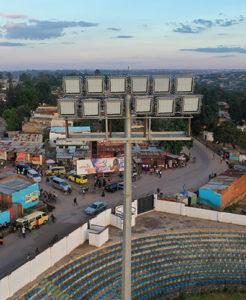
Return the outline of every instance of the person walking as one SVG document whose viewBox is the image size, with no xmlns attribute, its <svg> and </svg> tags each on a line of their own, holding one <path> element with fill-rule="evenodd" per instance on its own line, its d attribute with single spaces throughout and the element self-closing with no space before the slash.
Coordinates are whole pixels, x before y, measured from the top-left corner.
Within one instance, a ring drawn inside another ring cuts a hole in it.
<svg viewBox="0 0 246 300">
<path fill-rule="evenodd" d="M 73 201 L 74 202 L 74 206 L 77 206 L 78 205 L 76 196 Z"/>
<path fill-rule="evenodd" d="M 38 246 L 35 251 L 35 253 L 37 256 L 40 252 L 38 248 Z"/>
<path fill-rule="evenodd" d="M 26 230 L 24 224 L 22 227 L 22 237 L 25 238 L 26 234 Z"/>
<path fill-rule="evenodd" d="M 55 223 L 56 219 L 56 218 L 52 213 L 51 216 L 50 215 L 52 223 Z"/>
<path fill-rule="evenodd" d="M 101 196 L 104 197 L 105 197 L 105 191 L 103 189 Z"/>
</svg>

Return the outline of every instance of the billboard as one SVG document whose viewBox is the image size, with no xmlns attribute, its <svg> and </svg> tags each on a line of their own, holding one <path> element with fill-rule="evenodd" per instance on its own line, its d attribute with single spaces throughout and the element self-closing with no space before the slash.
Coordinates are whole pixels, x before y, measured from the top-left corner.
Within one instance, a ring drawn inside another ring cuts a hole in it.
<svg viewBox="0 0 246 300">
<path fill-rule="evenodd" d="M 77 174 L 80 175 L 84 175 L 100 173 L 110 173 L 124 171 L 124 157 L 116 158 L 117 157 L 113 157 L 111 158 L 101 158 L 86 160 L 77 160 Z"/>
</svg>

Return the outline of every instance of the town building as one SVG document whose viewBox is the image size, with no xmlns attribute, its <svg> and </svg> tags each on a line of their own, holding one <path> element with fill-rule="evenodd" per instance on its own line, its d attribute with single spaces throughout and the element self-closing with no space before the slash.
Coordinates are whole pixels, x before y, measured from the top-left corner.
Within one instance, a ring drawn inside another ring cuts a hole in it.
<svg viewBox="0 0 246 300">
<path fill-rule="evenodd" d="M 23 214 L 24 210 L 29 208 L 34 207 L 39 204 L 39 197 L 40 193 L 39 188 L 39 184 L 27 179 L 25 176 L 19 175 L 12 173 L 1 174 L 0 181 L 0 224 L 8 223 L 14 220 Z"/>
<path fill-rule="evenodd" d="M 219 209 L 223 209 L 239 199 L 246 193 L 246 173 L 242 171 L 234 170 L 228 170 L 212 179 L 208 183 L 203 186 L 199 188 L 199 202 L 208 206 Z"/>
</svg>

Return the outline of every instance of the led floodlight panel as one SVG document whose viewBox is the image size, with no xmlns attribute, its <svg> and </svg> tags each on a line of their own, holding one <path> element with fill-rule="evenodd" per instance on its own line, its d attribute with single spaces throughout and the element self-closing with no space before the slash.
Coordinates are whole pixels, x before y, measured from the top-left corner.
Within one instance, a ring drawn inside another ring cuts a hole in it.
<svg viewBox="0 0 246 300">
<path fill-rule="evenodd" d="M 85 101 L 84 99 L 82 103 L 83 107 L 83 114 L 86 118 L 87 117 L 99 116 L 100 112 L 100 100 L 98 99 L 86 99 Z"/>
<path fill-rule="evenodd" d="M 89 94 L 103 94 L 104 90 L 104 77 L 102 76 L 94 76 L 90 77 L 86 77 L 86 92 Z"/>
<path fill-rule="evenodd" d="M 75 115 L 76 113 L 75 100 L 71 99 L 62 99 L 59 101 L 60 113 L 62 115 Z"/>
<path fill-rule="evenodd" d="M 120 94 L 121 93 L 125 93 L 126 91 L 126 77 L 117 76 L 113 76 L 109 78 L 109 89 L 110 93 L 116 93 Z"/>
<path fill-rule="evenodd" d="M 153 98 L 149 96 L 137 96 L 139 97 L 135 97 L 135 110 L 136 114 L 147 114 L 151 113 L 152 108 Z"/>
<path fill-rule="evenodd" d="M 131 89 L 132 93 L 139 93 L 139 94 L 143 93 L 147 93 L 148 89 L 148 76 L 132 76 L 131 79 Z"/>
<path fill-rule="evenodd" d="M 179 93 L 192 93 L 194 88 L 194 80 L 192 76 L 177 76 L 176 79 L 176 92 Z"/>
<path fill-rule="evenodd" d="M 202 97 L 201 95 L 187 95 L 182 97 L 182 112 L 186 114 L 195 114 L 200 112 L 201 103 Z"/>
<path fill-rule="evenodd" d="M 109 98 L 105 100 L 105 113 L 110 116 L 118 116 L 122 115 L 123 105 L 123 99 Z"/>
<path fill-rule="evenodd" d="M 81 82 L 81 78 L 78 76 L 74 76 L 68 77 L 70 76 L 63 78 L 63 88 L 65 93 L 68 94 L 81 94 L 82 89 Z"/>
<path fill-rule="evenodd" d="M 171 115 L 175 114 L 175 109 L 176 101 L 175 97 L 158 97 L 157 100 L 157 114 L 160 115 Z"/>
<path fill-rule="evenodd" d="M 170 77 L 161 75 L 157 76 L 153 76 L 153 92 L 157 94 L 164 93 L 169 93 L 170 91 Z"/>
</svg>

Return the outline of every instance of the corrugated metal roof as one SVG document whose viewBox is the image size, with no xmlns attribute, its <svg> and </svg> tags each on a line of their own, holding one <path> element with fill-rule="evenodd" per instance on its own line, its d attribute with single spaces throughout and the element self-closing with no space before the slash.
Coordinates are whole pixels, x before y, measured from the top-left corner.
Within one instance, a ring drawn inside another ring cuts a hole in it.
<svg viewBox="0 0 246 300">
<path fill-rule="evenodd" d="M 68 128 L 70 132 L 90 132 L 91 130 L 90 126 L 69 126 Z M 64 127 L 55 126 L 51 127 L 50 131 L 56 133 L 62 133 L 64 132 L 65 134 L 65 127 Z"/>
<path fill-rule="evenodd" d="M 6 194 L 10 195 L 13 194 L 13 193 L 21 190 L 24 189 L 29 186 L 33 184 L 32 183 L 28 181 L 21 178 L 10 178 L 12 179 L 4 180 L 4 182 L 0 182 L 0 192 Z"/>
<path fill-rule="evenodd" d="M 206 184 L 203 186 L 199 188 L 202 189 L 208 189 L 216 191 L 221 191 L 227 188 L 228 187 L 240 177 L 240 176 L 244 174 L 235 170 L 229 170 L 219 175 L 212 179 Z"/>
</svg>

